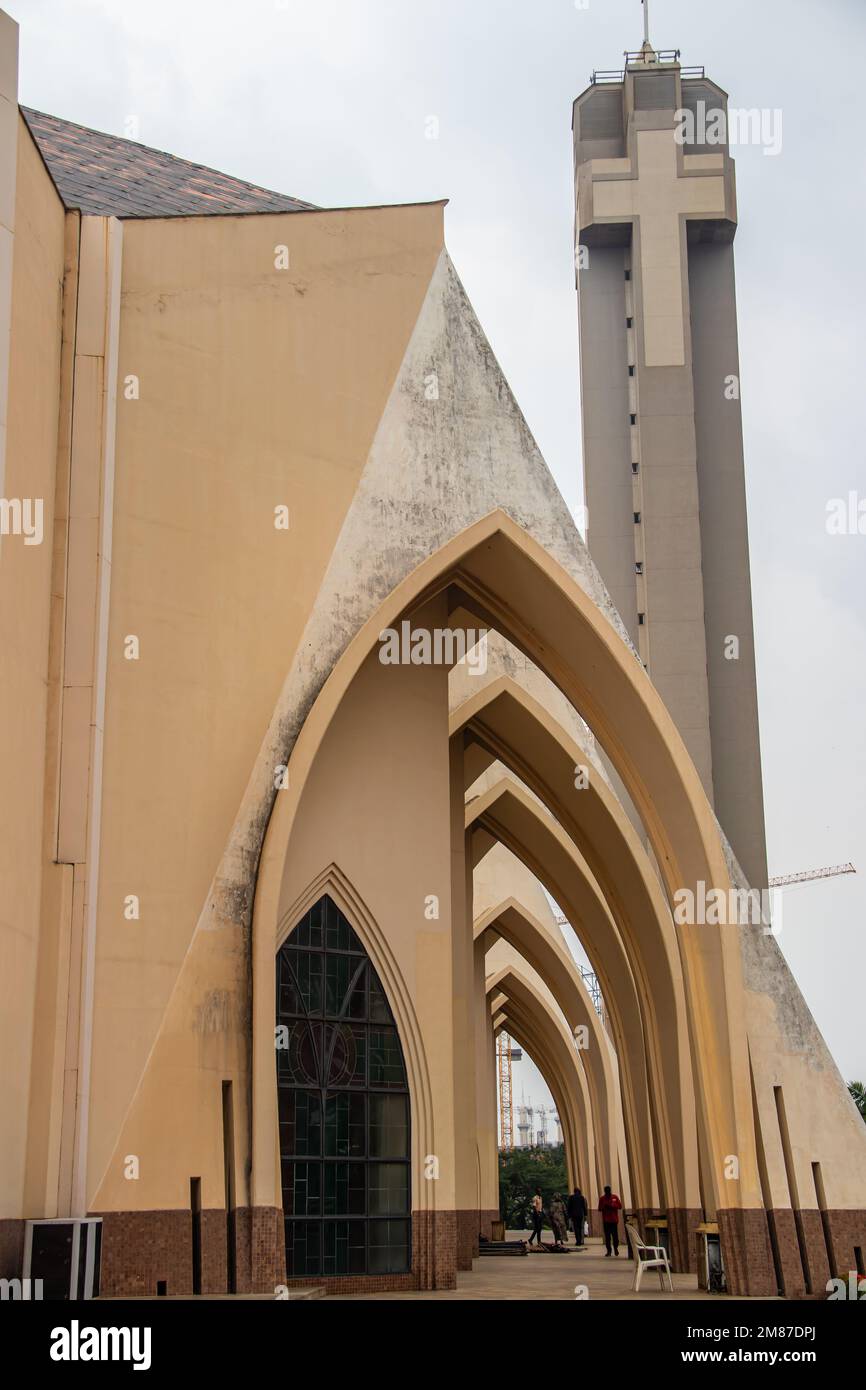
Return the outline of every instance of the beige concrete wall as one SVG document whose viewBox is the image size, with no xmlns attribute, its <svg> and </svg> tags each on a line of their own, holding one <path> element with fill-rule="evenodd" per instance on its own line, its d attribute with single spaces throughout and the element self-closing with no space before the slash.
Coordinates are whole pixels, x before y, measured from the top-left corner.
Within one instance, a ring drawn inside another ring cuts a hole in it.
<svg viewBox="0 0 866 1390">
<path fill-rule="evenodd" d="M 338 213 L 127 222 L 124 239 L 112 579 L 103 798 L 112 813 L 103 822 L 97 950 L 90 1172 L 99 1179 L 147 1058 L 242 796 L 289 662 L 299 640 L 419 310 L 442 243 L 442 208 L 434 206 Z M 131 634 L 140 640 L 140 659 L 126 660 L 123 644 Z M 275 530 L 275 507 L 289 507 L 290 530 Z M 139 898 L 140 920 L 124 919 L 127 896 Z M 275 247 L 288 247 L 289 270 L 275 269 Z M 138 378 L 138 399 L 125 398 L 129 376 Z"/>
<path fill-rule="evenodd" d="M 23 535 L 5 535 L 0 548 L 0 760 L 6 793 L 0 800 L 0 949 L 4 966 L 0 975 L 0 1112 L 0 1215 L 21 1215 L 33 1032 L 41 1023 L 34 1010 L 43 868 L 43 808 L 48 672 L 48 639 L 51 609 L 52 543 L 60 377 L 61 302 L 64 256 L 64 212 L 22 119 L 17 128 L 16 238 L 12 277 L 7 466 L 4 495 L 8 498 L 43 499 L 43 538 L 41 544 L 25 545 Z"/>
<path fill-rule="evenodd" d="M 444 667 L 382 666 L 374 655 L 365 663 L 327 733 L 301 801 L 289 848 L 282 894 L 283 913 L 304 894 L 309 883 L 332 863 L 337 864 L 364 902 L 387 941 L 402 982 L 402 991 L 419 1022 L 433 1097 L 435 1148 L 441 1166 L 434 1204 L 423 1191 L 422 1154 L 413 1150 L 413 1208 L 469 1206 L 475 1194 L 474 1054 L 464 1032 L 470 999 L 459 998 L 452 933 L 449 751 L 442 720 L 447 712 L 447 673 Z M 459 1130 L 461 1152 L 469 1148 L 472 1161 L 469 1172 L 454 1169 L 455 1128 Z M 426 917 L 425 901 L 433 894 L 439 899 L 439 920 Z M 441 600 L 427 609 L 432 621 L 447 622 Z M 418 1092 L 413 1095 L 413 1141 L 421 1122 Z M 455 1111 L 465 1118 L 471 1104 L 470 1129 L 455 1126 Z M 401 1038 L 405 1060 L 410 1065 L 408 1039 Z M 467 1080 L 466 1094 L 460 1092 L 460 1072 Z M 412 620 L 415 626 L 426 625 L 420 613 Z M 473 983 L 460 978 L 460 990 Z M 397 1000 L 389 1000 L 397 1015 Z"/>
<path fill-rule="evenodd" d="M 688 255 L 702 563 L 715 810 L 751 886 L 765 888 L 768 880 L 764 818 L 742 423 L 739 390 L 733 394 L 733 377 L 740 381 L 733 247 L 731 243 L 691 245 Z M 738 641 L 736 659 L 732 659 L 729 637 Z"/>
<path fill-rule="evenodd" d="M 413 1013 L 422 1042 L 433 1100 L 435 1149 L 415 1148 L 427 1134 L 413 1093 L 413 1206 L 454 1207 L 454 1176 L 452 1101 L 449 780 L 447 729 L 447 674 L 444 667 L 383 667 L 374 655 L 364 665 L 325 737 L 303 795 L 286 862 L 279 913 L 286 932 L 295 924 L 296 905 L 315 880 L 333 865 L 361 899 L 378 935 L 371 940 L 366 922 L 350 915 L 379 973 L 397 1018 Z M 220 1206 L 222 1190 L 222 1150 L 219 1137 L 221 1080 L 234 1074 L 245 1051 L 248 1020 L 237 986 L 243 978 L 230 942 L 218 932 L 204 932 L 186 960 L 158 1042 L 92 1205 L 95 1210 L 186 1207 L 191 1174 L 201 1175 L 203 1206 Z M 249 1200 L 243 1173 L 247 1155 L 244 1086 L 235 1085 L 239 1204 Z M 431 1150 L 440 1158 L 442 1171 L 433 1202 L 424 1190 L 423 1159 Z M 134 1152 L 141 1160 L 141 1180 L 124 1180 L 123 1157 Z M 425 898 L 433 893 L 439 897 L 440 919 L 425 918 Z M 401 1037 L 408 1069 L 412 1069 L 412 1048 L 405 1031 Z M 389 985 L 396 972 L 400 978 L 399 997 Z M 377 941 L 387 942 L 387 960 L 379 955 Z M 220 1021 L 208 1011 L 220 1006 Z"/>
</svg>

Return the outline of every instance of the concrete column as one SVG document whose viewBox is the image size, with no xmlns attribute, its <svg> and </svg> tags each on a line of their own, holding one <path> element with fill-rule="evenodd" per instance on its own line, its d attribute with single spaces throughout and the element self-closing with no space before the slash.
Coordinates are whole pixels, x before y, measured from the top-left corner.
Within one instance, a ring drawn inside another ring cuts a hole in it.
<svg viewBox="0 0 866 1390">
<path fill-rule="evenodd" d="M 472 863 L 466 848 L 465 811 L 462 743 L 453 739 L 449 744 L 451 812 L 451 921 L 452 943 L 454 1099 L 456 1182 L 457 1269 L 471 1269 L 473 1256 L 477 1253 L 480 1200 L 477 1140 L 475 1022 L 475 970 L 472 911 Z"/>
</svg>

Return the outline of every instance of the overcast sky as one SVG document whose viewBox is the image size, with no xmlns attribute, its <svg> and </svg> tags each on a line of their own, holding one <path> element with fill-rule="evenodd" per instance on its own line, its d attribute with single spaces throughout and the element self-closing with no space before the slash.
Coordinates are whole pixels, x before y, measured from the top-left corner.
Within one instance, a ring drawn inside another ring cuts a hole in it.
<svg viewBox="0 0 866 1390">
<path fill-rule="evenodd" d="M 52 114 L 141 141 L 326 207 L 450 198 L 445 227 L 451 255 L 535 436 L 570 506 L 582 503 L 577 327 L 572 255 L 573 211 L 571 105 L 595 68 L 615 68 L 644 35 L 639 0 L 200 0 L 1 0 L 21 26 L 20 100 Z M 866 5 L 860 0 L 651 0 L 651 36 L 656 47 L 680 47 L 684 64 L 703 64 L 736 105 L 782 112 L 782 151 L 773 158 L 750 146 L 736 150 L 740 227 L 735 241 L 756 637 L 770 872 L 775 875 L 853 860 L 859 875 L 786 889 L 782 947 L 845 1077 L 866 1079 L 864 999 L 866 900 L 866 536 L 826 534 L 827 500 L 866 493 L 863 418 L 864 219 L 862 63 L 866 47 Z"/>
</svg>

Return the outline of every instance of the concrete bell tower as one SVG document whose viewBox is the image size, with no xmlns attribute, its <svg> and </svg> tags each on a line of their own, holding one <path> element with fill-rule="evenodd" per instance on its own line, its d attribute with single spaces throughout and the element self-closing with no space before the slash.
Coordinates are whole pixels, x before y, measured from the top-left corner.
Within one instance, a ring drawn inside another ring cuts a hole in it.
<svg viewBox="0 0 866 1390">
<path fill-rule="evenodd" d="M 643 48 L 626 54 L 622 71 L 593 73 L 591 84 L 574 102 L 573 120 L 584 465 L 590 551 L 654 682 L 678 726 L 721 823 L 752 886 L 766 887 L 767 875 L 744 472 L 733 250 L 737 219 L 734 165 L 727 146 L 727 95 L 698 68 L 681 67 L 678 51 L 654 51 L 646 28 Z"/>
</svg>

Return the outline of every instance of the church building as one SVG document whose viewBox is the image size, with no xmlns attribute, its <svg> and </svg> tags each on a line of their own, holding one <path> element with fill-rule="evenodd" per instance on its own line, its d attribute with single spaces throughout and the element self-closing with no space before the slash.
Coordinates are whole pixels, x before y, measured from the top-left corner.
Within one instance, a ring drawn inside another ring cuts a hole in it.
<svg viewBox="0 0 866 1390">
<path fill-rule="evenodd" d="M 325 209 L 18 104 L 16 24 L 0 13 L 0 766 L 0 1278 L 64 1268 L 53 1296 L 265 1293 L 312 1286 L 335 1292 L 452 1290 L 499 1218 L 496 1036 L 504 1032 L 536 1060 L 558 1108 L 570 1181 L 593 1199 L 610 1182 L 641 1232 L 664 1230 L 674 1271 L 704 1275 L 711 1243 L 732 1295 L 822 1296 L 829 1278 L 866 1270 L 866 1130 L 779 949 L 768 898 L 745 495 L 733 255 L 738 209 L 728 146 L 682 141 L 680 113 L 727 101 L 706 74 L 646 45 L 614 73 L 599 73 L 574 103 L 575 255 L 588 531 L 585 543 L 523 418 L 448 254 L 444 203 Z M 605 1004 L 602 1020 L 567 942 L 573 931 L 589 957 Z"/>
</svg>

